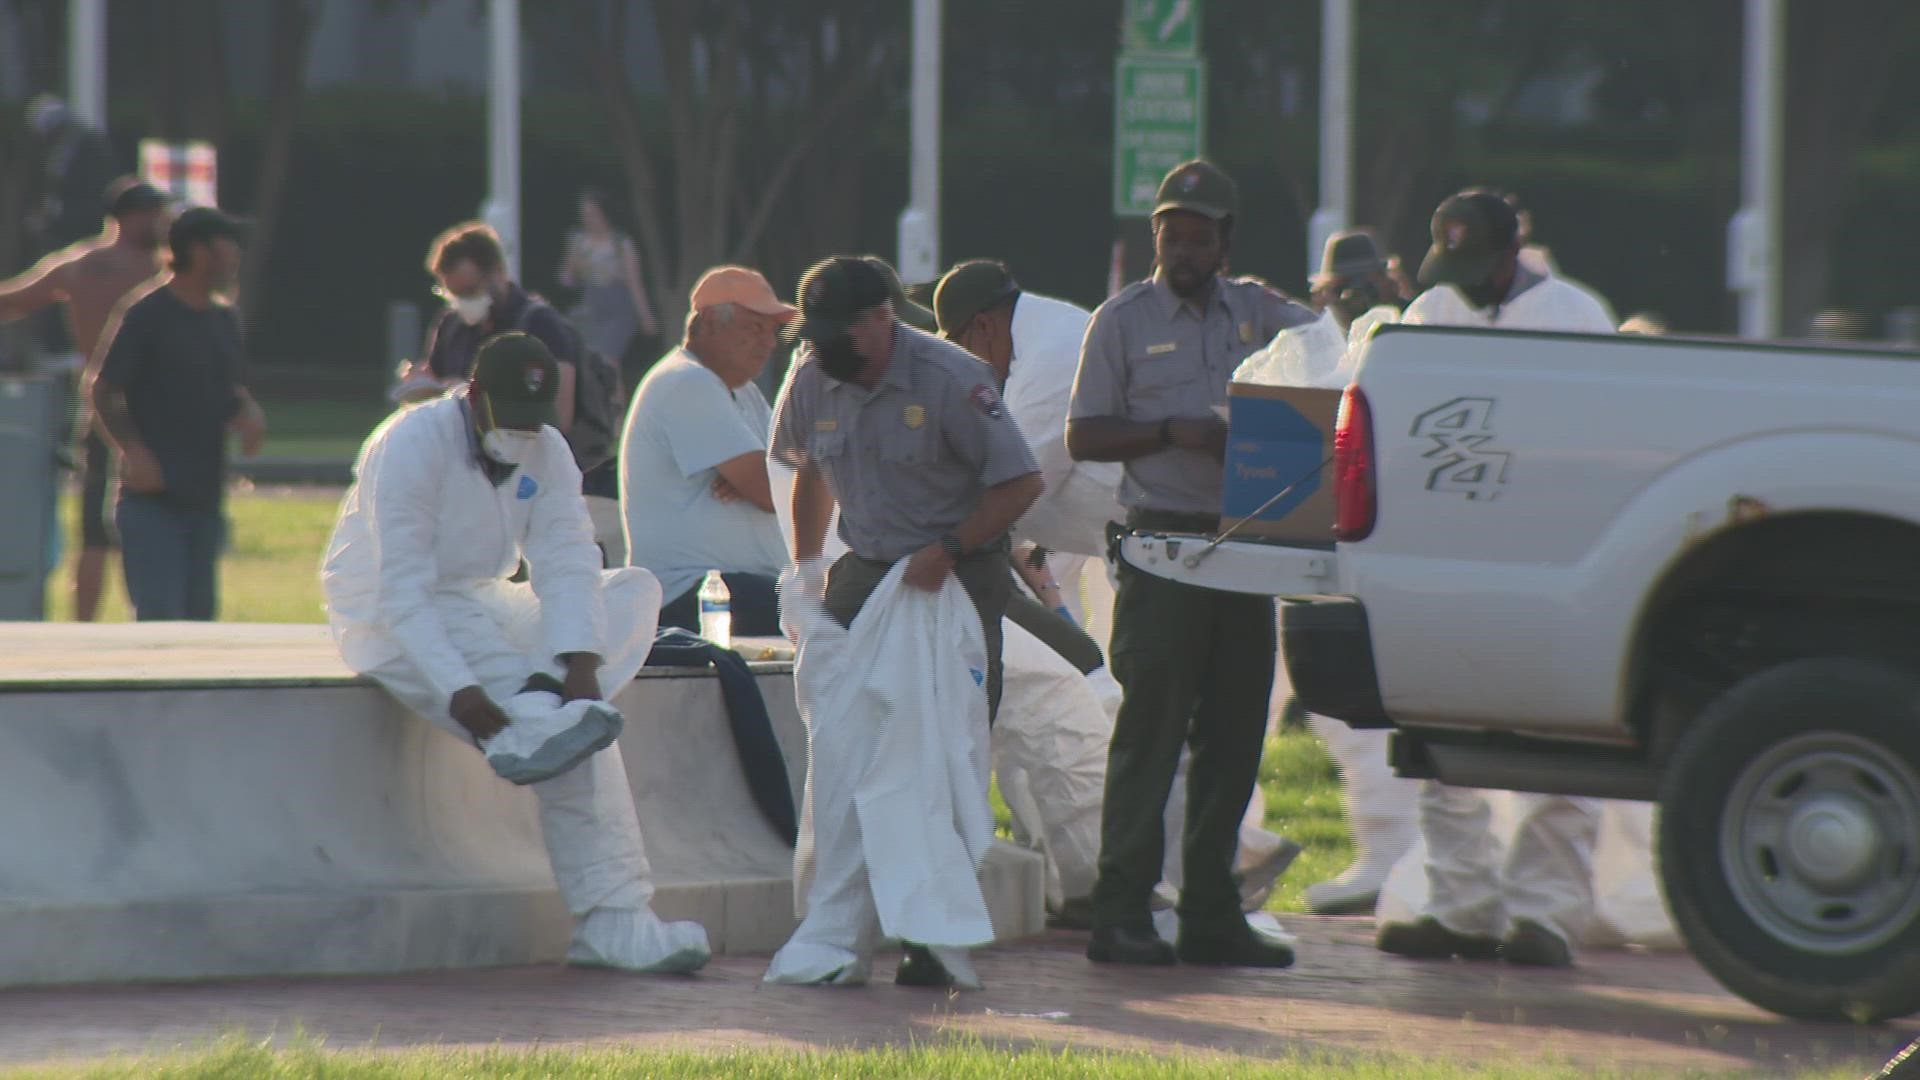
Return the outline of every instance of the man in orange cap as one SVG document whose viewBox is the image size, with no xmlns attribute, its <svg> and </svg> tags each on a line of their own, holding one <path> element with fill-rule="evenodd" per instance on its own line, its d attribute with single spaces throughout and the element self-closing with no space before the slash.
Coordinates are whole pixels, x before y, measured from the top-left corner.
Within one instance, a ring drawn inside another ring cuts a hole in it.
<svg viewBox="0 0 1920 1080">
<path fill-rule="evenodd" d="M 626 524 L 630 564 L 647 568 L 660 580 L 664 601 L 659 625 L 698 631 L 698 587 L 708 570 L 720 570 L 730 592 L 734 634 L 779 636 L 774 584 L 787 561 L 764 462 L 772 411 L 755 380 L 797 309 L 780 301 L 762 274 L 741 266 L 720 266 L 705 273 L 693 288 L 684 342 L 653 367 L 638 388 L 626 420 L 620 451 L 620 503 Z"/>
</svg>

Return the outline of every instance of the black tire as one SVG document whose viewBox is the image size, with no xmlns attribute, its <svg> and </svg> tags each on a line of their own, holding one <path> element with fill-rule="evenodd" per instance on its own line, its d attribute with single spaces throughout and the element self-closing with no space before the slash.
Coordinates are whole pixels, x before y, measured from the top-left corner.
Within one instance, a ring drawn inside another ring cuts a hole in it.
<svg viewBox="0 0 1920 1080">
<path fill-rule="evenodd" d="M 1849 658 L 1793 661 L 1752 677 L 1718 697 L 1685 733 L 1663 774 L 1659 795 L 1659 865 L 1667 904 L 1695 957 L 1729 990 L 1768 1010 L 1800 1019 L 1872 1022 L 1920 1012 L 1920 681 L 1884 665 Z M 1775 820 L 1798 824 L 1774 837 Z"/>
</svg>

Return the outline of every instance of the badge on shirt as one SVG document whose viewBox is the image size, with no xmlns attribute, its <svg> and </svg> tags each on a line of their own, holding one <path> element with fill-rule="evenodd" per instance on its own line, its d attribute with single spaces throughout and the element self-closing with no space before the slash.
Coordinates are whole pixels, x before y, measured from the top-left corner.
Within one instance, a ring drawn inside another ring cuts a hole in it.
<svg viewBox="0 0 1920 1080">
<path fill-rule="evenodd" d="M 523 501 L 532 499 L 538 493 L 539 487 L 534 478 L 523 473 L 520 478 L 516 493 L 518 499 Z"/>
<path fill-rule="evenodd" d="M 974 406 L 986 415 L 996 419 L 1005 416 L 1005 411 L 998 394 L 990 385 L 979 384 L 970 392 L 970 399 Z"/>
<path fill-rule="evenodd" d="M 1172 353 L 1178 351 L 1178 343 L 1170 342 L 1169 343 L 1157 344 L 1148 346 L 1145 353 L 1150 357 Z"/>
<path fill-rule="evenodd" d="M 1253 323 L 1244 321 L 1239 324 L 1238 330 L 1241 343 L 1246 344 L 1252 344 L 1255 340 Z"/>
<path fill-rule="evenodd" d="M 908 404 L 903 411 L 903 420 L 907 428 L 917 430 L 925 425 L 926 415 L 924 407 L 918 404 Z"/>
<path fill-rule="evenodd" d="M 821 432 L 829 432 L 836 431 L 838 426 L 837 420 L 828 419 L 815 421 L 814 430 Z"/>
</svg>

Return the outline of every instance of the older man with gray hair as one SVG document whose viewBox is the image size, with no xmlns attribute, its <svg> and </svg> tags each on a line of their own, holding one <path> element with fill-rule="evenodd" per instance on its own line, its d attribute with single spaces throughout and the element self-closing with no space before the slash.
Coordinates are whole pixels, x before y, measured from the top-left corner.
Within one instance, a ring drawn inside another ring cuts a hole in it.
<svg viewBox="0 0 1920 1080">
<path fill-rule="evenodd" d="M 661 360 L 640 384 L 627 417 L 620 450 L 620 499 L 632 565 L 646 567 L 661 581 L 663 602 L 660 625 L 698 631 L 698 589 L 706 572 L 718 569 L 730 589 L 733 632 L 749 636 L 779 636 L 775 583 L 787 560 L 764 462 L 772 410 L 755 382 L 796 309 L 780 301 L 762 274 L 741 266 L 720 266 L 705 273 L 693 288 L 684 342 Z"/>
</svg>

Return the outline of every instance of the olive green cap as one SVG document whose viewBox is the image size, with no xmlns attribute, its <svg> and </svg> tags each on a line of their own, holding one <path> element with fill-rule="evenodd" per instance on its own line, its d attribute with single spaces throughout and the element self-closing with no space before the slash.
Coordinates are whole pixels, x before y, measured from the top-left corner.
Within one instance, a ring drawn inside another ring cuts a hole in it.
<svg viewBox="0 0 1920 1080">
<path fill-rule="evenodd" d="M 1226 174 L 1208 161 L 1196 159 L 1177 166 L 1168 173 L 1159 187 L 1153 212 L 1155 216 L 1170 210 L 1183 210 L 1198 213 L 1217 221 L 1235 216 L 1237 209 L 1237 184 Z"/>
<path fill-rule="evenodd" d="M 559 388 L 559 374 L 556 362 L 546 345 L 537 338 L 522 332 L 514 331 L 494 335 L 483 343 L 477 353 L 471 381 L 473 387 L 484 392 L 493 425 L 507 429 L 537 431 L 543 426 L 558 426 L 558 416 L 555 404 Z"/>
<path fill-rule="evenodd" d="M 1005 264 L 994 260 L 979 259 L 958 263 L 942 277 L 934 293 L 933 304 L 941 335 L 951 338 L 968 324 L 975 316 L 1020 293 L 1020 288 Z"/>
</svg>

